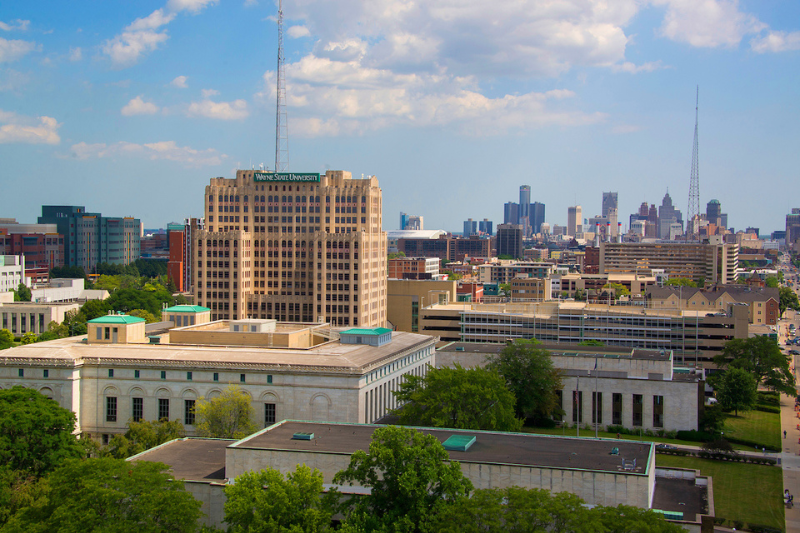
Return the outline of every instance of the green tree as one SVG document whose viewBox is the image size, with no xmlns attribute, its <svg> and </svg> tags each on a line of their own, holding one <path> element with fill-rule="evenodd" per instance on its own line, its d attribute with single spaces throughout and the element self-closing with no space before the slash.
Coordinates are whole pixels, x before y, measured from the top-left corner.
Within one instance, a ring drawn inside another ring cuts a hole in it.
<svg viewBox="0 0 800 533">
<path fill-rule="evenodd" d="M 590 340 L 585 340 L 578 343 L 579 346 L 595 346 L 599 347 L 606 346 L 604 345 L 606 344 L 601 341 L 594 339 L 588 339 Z"/>
<path fill-rule="evenodd" d="M 100 300 L 89 300 L 80 308 L 80 314 L 83 322 L 97 318 L 107 314 L 112 308 L 107 304 L 108 299 L 104 301 Z"/>
<path fill-rule="evenodd" d="M 455 281 L 462 279 L 462 274 L 449 272 L 451 273 L 448 273 L 448 280 L 450 281 L 457 280 Z"/>
<path fill-rule="evenodd" d="M 688 278 L 680 277 L 675 278 L 671 278 L 666 281 L 664 285 L 671 286 L 679 286 L 694 287 L 698 287 L 698 284 L 692 280 Z"/>
<path fill-rule="evenodd" d="M 142 309 L 135 309 L 127 313 L 131 316 L 137 317 L 145 319 L 146 323 L 154 323 L 160 321 L 160 318 L 158 318 L 153 314 L 146 310 Z"/>
<path fill-rule="evenodd" d="M 39 498 L 33 504 L 18 511 L 4 527 L 3 532 L 43 533 L 53 531 L 89 531 L 114 533 L 141 532 L 147 533 L 192 532 L 197 530 L 201 504 L 186 491 L 182 482 L 176 481 L 167 472 L 167 465 L 145 461 L 127 462 L 117 459 L 101 458 L 69 461 L 47 477 L 46 497 Z"/>
<path fill-rule="evenodd" d="M 765 283 L 766 287 L 771 288 L 777 288 L 780 286 L 780 282 L 778 278 L 774 276 L 769 276 L 765 279 Z"/>
<path fill-rule="evenodd" d="M 793 375 L 789 367 L 789 355 L 783 353 L 775 340 L 765 336 L 758 336 L 745 339 L 733 339 L 725 343 L 722 353 L 714 357 L 714 362 L 718 368 L 741 368 L 752 374 L 758 383 L 769 389 L 785 393 L 792 396 L 796 395 L 796 389 Z"/>
<path fill-rule="evenodd" d="M 444 507 L 465 498 L 472 489 L 472 484 L 463 474 L 458 462 L 449 460 L 448 453 L 435 437 L 410 428 L 388 426 L 374 430 L 368 453 L 360 449 L 351 455 L 350 466 L 334 475 L 334 484 L 354 484 L 372 489 L 369 495 L 344 497 L 339 509 L 346 517 L 345 523 L 361 526 L 363 530 L 389 530 L 397 532 L 415 532 L 423 530 L 426 522 L 434 519 Z"/>
<path fill-rule="evenodd" d="M 402 258 L 406 257 L 405 253 L 401 251 L 397 252 L 391 253 L 389 253 L 387 257 L 390 259 Z"/>
<path fill-rule="evenodd" d="M 323 475 L 318 469 L 312 470 L 304 464 L 298 464 L 294 473 L 288 473 L 286 478 L 277 470 L 271 468 L 255 472 L 246 472 L 235 479 L 235 484 L 226 485 L 224 491 L 227 499 L 224 506 L 225 514 L 225 522 L 229 525 L 228 533 L 282 532 L 313 533 L 325 530 L 330 526 L 332 511 L 319 496 L 323 490 Z"/>
<path fill-rule="evenodd" d="M 220 396 L 209 400 L 202 398 L 195 404 L 196 420 L 195 426 L 199 435 L 214 438 L 242 438 L 254 432 L 256 428 L 252 420 L 254 413 L 250 396 L 234 384 L 225 389 Z"/>
<path fill-rule="evenodd" d="M 38 476 L 53 470 L 67 459 L 84 456 L 84 449 L 73 434 L 75 427 L 75 415 L 70 410 L 60 407 L 56 402 L 45 397 L 37 391 L 19 386 L 0 391 L 0 464 Z"/>
<path fill-rule="evenodd" d="M 23 508 L 31 505 L 39 498 L 45 495 L 42 489 L 42 484 L 37 483 L 37 478 L 29 473 L 22 471 L 15 471 L 5 466 L 0 466 L 0 531 L 2 531 L 2 526 L 18 511 Z"/>
<path fill-rule="evenodd" d="M 30 289 L 22 283 L 20 283 L 15 291 L 15 295 L 14 300 L 17 301 L 23 301 L 30 302 L 31 300 L 32 294 Z"/>
<path fill-rule="evenodd" d="M 13 334 L 9 330 L 4 328 L 5 329 L 0 329 L 0 349 L 4 349 L 12 346 L 14 339 Z"/>
<path fill-rule="evenodd" d="M 94 285 L 94 288 L 100 290 L 104 290 L 112 292 L 120 288 L 120 280 L 119 276 L 115 276 L 104 274 L 100 275 Z"/>
<path fill-rule="evenodd" d="M 719 382 L 716 392 L 716 396 L 723 408 L 727 411 L 733 410 L 737 417 L 739 409 L 745 411 L 751 409 L 755 404 L 757 400 L 757 382 L 754 376 L 749 372 L 741 368 L 729 368 Z"/>
<path fill-rule="evenodd" d="M 516 412 L 518 417 L 539 420 L 548 419 L 555 414 L 560 414 L 557 391 L 563 388 L 560 370 L 553 367 L 552 359 L 549 351 L 540 347 L 540 343 L 534 339 L 528 340 L 520 339 L 507 346 L 496 356 L 488 360 L 488 368 L 495 370 L 505 379 L 508 387 L 516 398 Z"/>
<path fill-rule="evenodd" d="M 630 295 L 630 290 L 623 285 L 618 283 L 607 283 L 601 288 L 606 289 L 614 289 L 615 298 L 617 299 L 622 296 L 626 296 Z"/>
<path fill-rule="evenodd" d="M 465 369 L 457 363 L 454 368 L 430 368 L 425 376 L 408 375 L 399 390 L 394 393 L 401 407 L 395 411 L 399 416 L 401 424 L 464 429 L 518 431 L 523 423 L 514 416 L 515 402 L 514 395 L 506 388 L 505 381 L 496 371 L 480 368 Z"/>
<path fill-rule="evenodd" d="M 107 448 L 103 449 L 102 454 L 117 458 L 123 459 L 137 454 L 171 440 L 185 437 L 185 430 L 183 424 L 178 420 L 171 421 L 167 420 L 153 421 L 142 420 L 137 422 L 130 421 L 125 435 L 114 435 Z"/>
<path fill-rule="evenodd" d="M 37 341 L 38 337 L 34 332 L 27 332 L 21 337 L 20 344 L 22 345 L 26 345 L 35 343 Z"/>
<path fill-rule="evenodd" d="M 800 303 L 797 294 L 790 287 L 779 287 L 779 309 L 782 316 L 786 309 L 800 310 Z"/>
<path fill-rule="evenodd" d="M 625 505 L 620 505 L 616 507 L 606 507 L 600 506 L 590 510 L 590 517 L 598 519 L 601 527 L 595 530 L 610 533 L 683 533 L 685 530 L 677 524 L 668 522 L 660 515 L 651 510 Z"/>
<path fill-rule="evenodd" d="M 82 267 L 78 266 L 65 266 L 61 267 L 55 267 L 50 270 L 49 275 L 50 279 L 60 278 L 77 279 L 82 278 L 86 279 L 86 273 Z"/>
</svg>

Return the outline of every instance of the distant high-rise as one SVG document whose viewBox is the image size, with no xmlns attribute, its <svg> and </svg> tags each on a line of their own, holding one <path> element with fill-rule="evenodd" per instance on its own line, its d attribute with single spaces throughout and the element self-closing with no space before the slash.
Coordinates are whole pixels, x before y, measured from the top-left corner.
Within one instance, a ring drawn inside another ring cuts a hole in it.
<svg viewBox="0 0 800 533">
<path fill-rule="evenodd" d="M 519 224 L 519 204 L 513 202 L 509 202 L 504 204 L 504 224 Z"/>
<path fill-rule="evenodd" d="M 493 235 L 493 222 L 487 219 L 482 220 L 484 221 L 479 221 L 478 225 L 479 233 L 487 235 Z"/>
<path fill-rule="evenodd" d="M 580 205 L 568 207 L 567 235 L 575 237 L 574 236 L 583 229 L 581 227 L 582 221 L 582 209 Z"/>
<path fill-rule="evenodd" d="M 610 209 L 618 209 L 618 192 L 602 192 L 602 210 L 601 214 L 606 217 L 610 216 L 609 215 Z"/>
<path fill-rule="evenodd" d="M 672 199 L 667 191 L 662 201 L 662 204 L 658 212 L 658 222 L 659 226 L 658 234 L 658 238 L 663 239 L 670 239 L 670 224 L 677 223 L 683 225 L 682 213 L 673 206 Z"/>
<path fill-rule="evenodd" d="M 404 212 L 400 212 L 400 222 L 399 229 L 401 230 L 405 230 L 408 218 L 408 214 Z"/>
<path fill-rule="evenodd" d="M 463 222 L 463 236 L 468 237 L 472 235 L 476 235 L 478 232 L 478 225 L 477 221 L 472 220 L 474 219 L 469 218 L 468 220 Z"/>
<path fill-rule="evenodd" d="M 786 214 L 785 240 L 787 245 L 792 246 L 800 237 L 800 208 L 793 208 L 790 214 Z"/>
<path fill-rule="evenodd" d="M 523 257 L 523 238 L 521 225 L 507 224 L 498 225 L 497 231 L 496 244 L 497 256 L 505 255 L 517 259 Z"/>
<path fill-rule="evenodd" d="M 529 219 L 532 233 L 540 233 L 542 224 L 545 222 L 545 204 L 540 202 L 534 202 L 530 204 Z"/>
<path fill-rule="evenodd" d="M 423 216 L 409 215 L 404 212 L 400 212 L 400 230 L 423 230 Z"/>
<path fill-rule="evenodd" d="M 531 189 L 529 185 L 520 185 L 519 199 L 520 197 L 519 206 L 519 213 L 520 217 L 529 216 L 530 194 Z"/>
<path fill-rule="evenodd" d="M 545 219 L 545 204 L 538 202 L 530 203 L 530 197 L 531 187 L 523 184 L 520 188 L 520 198 L 519 203 L 509 202 L 504 204 L 504 224 L 518 224 L 522 226 L 523 230 L 523 236 L 527 237 L 534 233 L 539 233 L 541 230 L 541 225 Z"/>
</svg>

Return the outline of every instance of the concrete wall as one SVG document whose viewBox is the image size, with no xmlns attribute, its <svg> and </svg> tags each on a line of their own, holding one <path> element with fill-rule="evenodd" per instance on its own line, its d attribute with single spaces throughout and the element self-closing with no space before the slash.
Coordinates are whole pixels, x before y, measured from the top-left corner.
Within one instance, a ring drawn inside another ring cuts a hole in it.
<svg viewBox="0 0 800 533">
<path fill-rule="evenodd" d="M 202 503 L 201 511 L 205 515 L 201 518 L 200 523 L 206 525 L 216 527 L 224 527 L 224 506 L 227 500 L 224 491 L 225 484 L 219 483 L 212 483 L 196 481 L 184 481 L 184 485 L 187 491 L 196 499 Z"/>
</svg>

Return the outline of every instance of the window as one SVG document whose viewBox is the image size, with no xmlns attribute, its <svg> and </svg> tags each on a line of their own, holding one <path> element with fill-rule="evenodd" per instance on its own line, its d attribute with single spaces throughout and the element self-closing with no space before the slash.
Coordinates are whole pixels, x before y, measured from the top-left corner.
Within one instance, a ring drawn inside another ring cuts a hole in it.
<svg viewBox="0 0 800 533">
<path fill-rule="evenodd" d="M 602 424 L 602 392 L 592 392 L 592 424 Z"/>
<path fill-rule="evenodd" d="M 618 393 L 612 393 L 612 425 L 622 425 L 622 394 Z"/>
<path fill-rule="evenodd" d="M 109 369 L 108 372 L 108 376 L 109 378 L 113 378 L 114 376 L 114 371 L 113 369 Z"/>
<path fill-rule="evenodd" d="M 140 371 L 135 369 L 134 374 L 135 379 L 139 379 L 140 377 Z"/>
<path fill-rule="evenodd" d="M 215 373 L 217 372 L 213 373 L 213 380 L 214 382 L 218 382 L 219 380 L 219 373 Z"/>
<path fill-rule="evenodd" d="M 161 371 L 160 374 L 160 378 L 163 380 L 167 379 L 166 378 L 166 371 Z"/>
<path fill-rule="evenodd" d="M 104 445 L 108 445 L 109 443 L 109 434 L 102 434 L 102 444 Z"/>
<path fill-rule="evenodd" d="M 106 397 L 106 422 L 116 422 L 117 418 L 117 397 Z"/>
<path fill-rule="evenodd" d="M 265 403 L 265 427 L 272 425 L 276 422 L 276 404 L 272 403 Z"/>
<path fill-rule="evenodd" d="M 134 422 L 138 422 L 142 420 L 143 416 L 143 398 L 139 397 L 133 397 L 132 400 L 132 418 Z"/>
<path fill-rule="evenodd" d="M 246 381 L 246 375 L 244 374 L 240 374 L 240 381 L 241 383 L 245 383 Z"/>
<path fill-rule="evenodd" d="M 268 384 L 272 384 L 273 382 L 273 376 L 271 375 L 267 375 L 267 382 Z"/>
<path fill-rule="evenodd" d="M 105 327 L 104 330 L 104 338 L 105 340 L 109 340 L 110 338 L 110 329 L 109 327 Z"/>
<path fill-rule="evenodd" d="M 160 420 L 164 419 L 169 420 L 169 398 L 158 398 L 158 419 Z"/>
<path fill-rule="evenodd" d="M 660 428 L 664 428 L 664 417 L 663 413 L 664 407 L 664 396 L 654 395 L 653 398 L 653 427 Z"/>
<path fill-rule="evenodd" d="M 96 329 L 96 339 L 98 340 L 102 340 L 102 334 L 103 328 L 99 327 L 98 327 Z"/>
<path fill-rule="evenodd" d="M 184 417 L 184 425 L 194 425 L 195 421 L 195 399 L 188 399 L 184 401 L 185 410 Z"/>
<path fill-rule="evenodd" d="M 48 378 L 49 376 L 49 369 L 43 369 L 43 378 Z"/>
<path fill-rule="evenodd" d="M 578 423 L 583 421 L 583 410 L 582 391 L 573 391 L 573 422 Z"/>
<path fill-rule="evenodd" d="M 19 369 L 18 372 L 18 377 L 22 378 L 23 376 L 24 378 L 24 369 Z"/>
<path fill-rule="evenodd" d="M 192 381 L 193 376 L 192 373 L 193 372 L 187 371 L 186 375 L 186 379 L 189 381 Z"/>
<path fill-rule="evenodd" d="M 643 395 L 633 394 L 633 415 L 632 426 L 642 426 L 643 416 Z"/>
</svg>

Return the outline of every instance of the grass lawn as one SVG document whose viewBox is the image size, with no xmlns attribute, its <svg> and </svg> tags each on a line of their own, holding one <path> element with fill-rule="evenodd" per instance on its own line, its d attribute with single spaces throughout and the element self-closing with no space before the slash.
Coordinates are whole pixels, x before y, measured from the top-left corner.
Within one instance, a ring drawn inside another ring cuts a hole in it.
<svg viewBox="0 0 800 533">
<path fill-rule="evenodd" d="M 739 416 L 730 415 L 726 417 L 724 433 L 727 435 L 760 443 L 766 446 L 772 446 L 777 449 L 781 449 L 781 438 L 780 415 L 776 413 L 771 413 L 753 410 L 746 412 L 740 412 Z"/>
<path fill-rule="evenodd" d="M 656 455 L 656 466 L 667 466 L 694 469 L 712 477 L 715 511 L 717 517 L 776 528 L 785 529 L 782 471 L 779 467 L 715 461 L 695 458 L 661 455 Z"/>
</svg>

